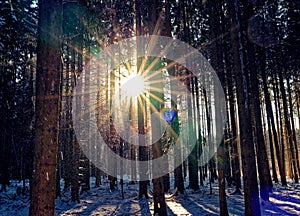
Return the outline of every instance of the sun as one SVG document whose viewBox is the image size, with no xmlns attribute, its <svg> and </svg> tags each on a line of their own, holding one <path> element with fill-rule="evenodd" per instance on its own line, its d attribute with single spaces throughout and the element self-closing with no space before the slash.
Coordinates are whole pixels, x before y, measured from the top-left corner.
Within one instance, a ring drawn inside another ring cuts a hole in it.
<svg viewBox="0 0 300 216">
<path fill-rule="evenodd" d="M 137 74 L 131 74 L 130 76 L 125 79 L 121 87 L 121 90 L 127 95 L 131 97 L 136 97 L 138 96 L 144 91 L 145 85 L 143 77 Z"/>
</svg>

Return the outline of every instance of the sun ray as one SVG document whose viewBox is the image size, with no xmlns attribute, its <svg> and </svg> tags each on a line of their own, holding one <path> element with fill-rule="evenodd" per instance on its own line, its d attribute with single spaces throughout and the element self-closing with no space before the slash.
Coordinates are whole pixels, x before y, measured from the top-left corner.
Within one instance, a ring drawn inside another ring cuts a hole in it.
<svg viewBox="0 0 300 216">
<path fill-rule="evenodd" d="M 153 62 L 151 62 L 151 64 L 144 70 L 148 71 L 152 71 L 150 70 L 156 65 L 158 61 L 160 61 L 163 56 L 165 55 L 172 44 L 172 41 L 169 41 L 168 43 L 161 52 L 159 56 L 156 56 Z M 156 72 L 156 73 L 152 73 L 147 77 L 148 79 L 152 78 L 152 77 L 157 75 L 157 73 L 162 73 L 161 72 L 161 71 L 162 70 Z M 150 44 L 154 43 L 152 44 L 156 45 L 154 41 L 154 37 L 153 40 L 151 37 L 149 44 Z M 148 50 L 154 49 L 150 47 L 149 46 Z"/>
<path fill-rule="evenodd" d="M 157 63 L 161 60 L 161 57 L 156 57 L 158 56 L 154 57 L 155 58 L 151 57 L 151 59 L 155 59 L 151 62 L 151 64 L 144 70 L 149 71 L 150 75 L 149 78 L 151 78 L 155 75 L 152 73 L 150 73 L 153 67 L 154 68 L 155 67 Z M 160 70 L 159 72 L 161 72 Z"/>
<path fill-rule="evenodd" d="M 161 111 L 159 110 L 150 102 L 149 105 L 150 105 L 150 109 L 153 113 L 157 113 L 155 112 L 159 113 Z"/>
<path fill-rule="evenodd" d="M 133 72 L 132 70 L 132 66 L 130 62 L 128 61 L 124 63 L 124 64 L 126 68 L 129 73 L 130 76 Z"/>
<path fill-rule="evenodd" d="M 138 69 L 137 74 L 140 75 L 144 75 L 144 73 L 148 73 L 147 72 L 145 68 L 147 61 L 147 57 L 145 56 L 143 57 L 138 57 L 143 59 L 142 60 L 142 61 L 139 68 Z M 137 63 L 139 61 L 137 58 Z"/>
<path fill-rule="evenodd" d="M 150 92 L 153 92 L 154 91 L 160 93 L 164 93 L 164 90 L 162 88 L 158 88 L 153 86 L 151 86 L 151 88 Z M 152 94 L 153 94 L 154 93 L 152 93 Z"/>
<path fill-rule="evenodd" d="M 163 19 L 163 15 L 164 11 L 162 10 L 161 10 L 157 19 L 157 21 L 152 33 L 154 35 L 155 35 L 159 34 L 159 30 L 162 29 L 161 27 Z"/>
<path fill-rule="evenodd" d="M 167 70 L 168 69 L 178 64 L 181 64 L 177 62 L 185 62 L 182 60 L 184 60 L 194 54 L 197 53 L 197 50 L 192 50 L 191 52 L 187 52 L 183 55 L 181 55 L 181 57 L 174 60 L 172 60 L 172 63 L 168 63 L 166 67 L 165 65 L 162 69 L 162 70 L 165 69 Z M 164 51 L 168 49 L 169 45 L 173 44 L 170 41 L 169 43 L 163 51 L 162 51 L 160 56 L 158 57 L 163 57 L 166 52 Z M 151 76 L 150 77 L 151 79 Z"/>
<path fill-rule="evenodd" d="M 171 68 L 176 66 L 178 63 L 175 61 L 171 61 L 171 63 L 169 63 L 165 66 L 161 69 L 163 70 L 167 70 Z"/>
<path fill-rule="evenodd" d="M 180 80 L 184 79 L 191 78 L 195 76 L 192 74 L 186 74 L 188 75 L 184 75 L 175 77 L 173 76 L 169 76 L 170 81 L 174 81 L 183 82 Z M 145 81 L 147 81 L 147 83 L 151 84 L 155 84 L 163 82 L 162 81 L 162 79 L 159 79 L 148 81 L 145 77 Z"/>
<path fill-rule="evenodd" d="M 144 97 L 143 98 L 143 94 L 142 94 L 137 98 L 138 102 L 139 105 L 142 110 L 141 109 L 142 114 L 144 117 L 145 120 L 146 118 L 146 108 L 142 100 L 145 100 L 146 101 Z"/>
<path fill-rule="evenodd" d="M 164 104 L 164 100 L 160 98 L 156 95 L 151 92 L 149 92 L 150 98 L 152 98 L 158 101 L 159 103 Z"/>
</svg>

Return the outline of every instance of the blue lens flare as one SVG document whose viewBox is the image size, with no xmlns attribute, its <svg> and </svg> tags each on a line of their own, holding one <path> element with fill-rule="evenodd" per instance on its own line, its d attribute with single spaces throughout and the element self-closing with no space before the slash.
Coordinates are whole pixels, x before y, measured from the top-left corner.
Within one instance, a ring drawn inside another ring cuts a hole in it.
<svg viewBox="0 0 300 216">
<path fill-rule="evenodd" d="M 160 113 L 161 113 L 161 117 L 167 122 L 169 123 L 173 121 L 175 119 L 176 115 L 177 114 L 175 110 L 171 108 L 163 108 Z"/>
</svg>

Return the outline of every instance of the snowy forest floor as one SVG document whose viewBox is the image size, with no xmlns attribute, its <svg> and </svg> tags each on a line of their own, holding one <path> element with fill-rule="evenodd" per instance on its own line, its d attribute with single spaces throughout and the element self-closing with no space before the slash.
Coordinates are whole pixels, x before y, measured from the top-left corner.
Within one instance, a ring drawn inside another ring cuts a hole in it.
<svg viewBox="0 0 300 216">
<path fill-rule="evenodd" d="M 149 216 L 153 214 L 153 199 L 138 198 L 138 184 L 131 185 L 125 180 L 124 187 L 124 199 L 122 199 L 121 189 L 120 184 L 114 192 L 109 190 L 109 181 L 104 178 L 99 188 L 94 187 L 95 178 L 91 178 L 91 190 L 80 195 L 80 203 L 71 202 L 70 191 L 63 191 L 61 198 L 56 199 L 56 216 L 60 215 L 64 216 L 71 215 L 81 215 L 79 216 L 96 215 L 102 216 L 111 215 L 136 215 Z M 209 185 L 206 181 L 204 188 L 203 186 L 197 191 L 186 189 L 185 194 L 183 195 L 174 196 L 167 200 L 167 208 L 169 216 L 180 215 L 195 215 L 199 216 L 212 215 L 219 215 L 218 190 L 217 182 L 212 184 L 212 193 L 210 196 Z M 283 187 L 278 184 L 274 184 L 273 192 L 270 196 L 270 202 L 266 202 L 262 203 L 262 215 L 300 215 L 300 185 L 290 182 L 287 187 Z M 24 216 L 28 215 L 29 205 L 29 193 L 23 196 L 17 194 L 22 184 L 17 181 L 11 181 L 11 186 L 9 186 L 7 192 L 0 192 L 0 216 Z M 227 204 L 230 215 L 244 215 L 244 200 L 243 195 L 230 195 L 234 188 L 227 188 Z M 63 186 L 63 180 L 61 185 Z"/>
</svg>

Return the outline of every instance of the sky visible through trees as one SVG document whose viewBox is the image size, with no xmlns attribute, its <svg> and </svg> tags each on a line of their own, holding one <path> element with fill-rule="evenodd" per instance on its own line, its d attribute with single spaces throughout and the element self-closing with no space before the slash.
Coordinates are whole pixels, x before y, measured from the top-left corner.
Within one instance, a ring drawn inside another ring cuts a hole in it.
<svg viewBox="0 0 300 216">
<path fill-rule="evenodd" d="M 9 0 L 0 2 L 0 203 L 0 215 L 222 215 L 300 215 L 299 179 L 300 171 L 300 79 L 299 56 L 300 34 L 299 21 L 300 3 L 292 0 L 269 1 L 251 0 L 133 0 Z"/>
</svg>

